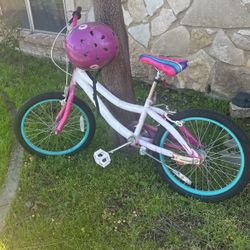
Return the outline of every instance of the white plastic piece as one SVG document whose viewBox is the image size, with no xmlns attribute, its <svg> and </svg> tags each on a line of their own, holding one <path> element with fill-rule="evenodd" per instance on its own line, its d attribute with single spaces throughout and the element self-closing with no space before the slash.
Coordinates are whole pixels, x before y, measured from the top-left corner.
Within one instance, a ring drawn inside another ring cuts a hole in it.
<svg viewBox="0 0 250 250">
<path fill-rule="evenodd" d="M 140 148 L 139 152 L 141 156 L 142 156 L 146 155 L 147 151 L 146 147 L 142 147 L 144 146 L 140 147 Z"/>
<path fill-rule="evenodd" d="M 93 156 L 95 160 L 95 162 L 99 165 L 104 168 L 110 164 L 111 163 L 111 159 L 109 153 L 101 149 L 100 149 L 96 151 Z"/>
<path fill-rule="evenodd" d="M 173 173 L 180 179 L 188 185 L 190 185 L 191 187 L 192 181 L 191 180 L 180 172 L 175 170 L 176 169 L 172 169 Z"/>
<path fill-rule="evenodd" d="M 80 128 L 81 132 L 84 132 L 85 131 L 85 127 L 84 120 L 83 116 L 80 116 Z"/>
</svg>

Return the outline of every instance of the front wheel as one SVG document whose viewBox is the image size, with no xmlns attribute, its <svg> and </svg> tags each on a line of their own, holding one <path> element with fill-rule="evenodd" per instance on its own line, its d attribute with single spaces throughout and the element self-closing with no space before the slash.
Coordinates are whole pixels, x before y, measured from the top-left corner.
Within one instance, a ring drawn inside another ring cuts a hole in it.
<svg viewBox="0 0 250 250">
<path fill-rule="evenodd" d="M 220 201 L 231 197 L 239 193 L 245 187 L 249 180 L 250 174 L 250 153 L 249 142 L 245 133 L 226 117 L 218 113 L 207 110 L 201 110 L 195 109 L 182 112 L 175 114 L 172 118 L 176 120 L 180 120 L 184 122 L 183 128 L 177 126 L 176 128 L 186 141 L 190 147 L 196 150 L 203 158 L 203 162 L 199 165 L 183 165 L 168 158 L 163 155 L 157 155 L 161 163 L 159 169 L 163 177 L 169 185 L 181 194 L 191 196 L 206 201 Z M 178 143 L 170 133 L 160 126 L 155 138 L 155 144 L 161 147 L 169 149 L 178 154 L 187 156 L 186 151 Z M 179 178 L 176 174 L 175 170 L 180 172 L 188 178 L 191 182 L 188 183 Z"/>
<path fill-rule="evenodd" d="M 63 98 L 63 93 L 57 92 L 52 92 L 46 93 L 34 97 L 27 101 L 19 110 L 16 116 L 14 127 L 15 133 L 18 140 L 25 149 L 32 153 L 42 156 L 42 155 L 49 156 L 70 155 L 87 146 L 90 142 L 94 135 L 95 129 L 95 120 L 92 112 L 88 106 L 83 101 L 76 97 L 75 96 L 70 115 L 66 124 L 62 132 L 57 135 L 54 133 L 56 124 L 55 123 L 56 117 L 61 108 L 61 101 Z"/>
</svg>

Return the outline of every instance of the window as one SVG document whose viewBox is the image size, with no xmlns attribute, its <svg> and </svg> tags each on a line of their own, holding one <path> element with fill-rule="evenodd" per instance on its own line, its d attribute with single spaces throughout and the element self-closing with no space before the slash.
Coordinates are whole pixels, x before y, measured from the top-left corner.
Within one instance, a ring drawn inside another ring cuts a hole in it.
<svg viewBox="0 0 250 250">
<path fill-rule="evenodd" d="M 62 0 L 30 0 L 30 6 L 33 19 L 34 28 L 35 30 L 39 30 L 57 32 L 61 30 L 65 25 L 65 20 L 64 9 Z"/>
<path fill-rule="evenodd" d="M 3 13 L 6 23 L 10 25 L 17 25 L 23 28 L 30 28 L 28 17 L 24 0 L 0 0 L 1 12 Z"/>
<path fill-rule="evenodd" d="M 66 24 L 65 20 L 65 16 L 63 0 L 0 0 L 0 2 L 4 16 L 8 23 L 11 24 L 17 23 L 23 28 L 27 28 L 33 31 L 44 31 L 57 32 L 61 30 Z"/>
</svg>

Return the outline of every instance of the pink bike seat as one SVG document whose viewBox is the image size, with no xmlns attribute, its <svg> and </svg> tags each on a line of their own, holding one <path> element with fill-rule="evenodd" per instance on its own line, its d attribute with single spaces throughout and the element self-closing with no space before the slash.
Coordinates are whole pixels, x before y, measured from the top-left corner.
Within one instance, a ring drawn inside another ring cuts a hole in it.
<svg viewBox="0 0 250 250">
<path fill-rule="evenodd" d="M 167 76 L 172 77 L 176 75 L 185 69 L 188 65 L 188 60 L 180 58 L 172 58 L 161 56 L 155 56 L 148 54 L 142 54 L 139 59 L 139 61 L 144 63 L 149 64 L 165 73 Z"/>
</svg>

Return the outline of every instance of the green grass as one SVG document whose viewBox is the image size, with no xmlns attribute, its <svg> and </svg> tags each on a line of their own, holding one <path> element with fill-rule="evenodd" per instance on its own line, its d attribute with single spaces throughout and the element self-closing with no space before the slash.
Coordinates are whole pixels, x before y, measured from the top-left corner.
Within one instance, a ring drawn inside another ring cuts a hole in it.
<svg viewBox="0 0 250 250">
<path fill-rule="evenodd" d="M 8 111 L 6 106 L 0 95 L 0 144 L 0 189 L 1 189 L 4 182 L 7 170 L 13 139 L 13 136 L 11 132 L 12 125 L 11 120 L 10 114 Z"/>
<path fill-rule="evenodd" d="M 249 249 L 250 241 L 250 190 L 249 186 L 238 196 L 219 204 L 208 204 L 178 195 L 165 184 L 159 176 L 151 160 L 142 158 L 136 154 L 129 155 L 119 152 L 112 156 L 112 164 L 106 169 L 99 168 L 94 162 L 92 154 L 97 148 L 111 149 L 112 145 L 106 124 L 99 118 L 97 122 L 97 130 L 93 141 L 87 149 L 71 157 L 59 157 L 37 158 L 26 154 L 18 193 L 8 218 L 6 226 L 1 238 L 8 249 L 135 249 Z M 0 58 L 0 68 L 1 72 L 0 85 L 18 106 L 29 97 L 40 92 L 62 88 L 64 76 L 59 72 L 47 61 L 16 54 L 13 63 Z M 202 94 L 191 91 L 160 90 L 158 94 L 160 101 L 180 110 L 192 107 L 198 107 L 214 109 L 228 114 L 228 102 L 208 98 Z M 135 88 L 140 103 L 145 96 L 149 87 L 136 82 Z M 236 120 L 250 135 L 250 131 L 246 121 Z"/>
</svg>

